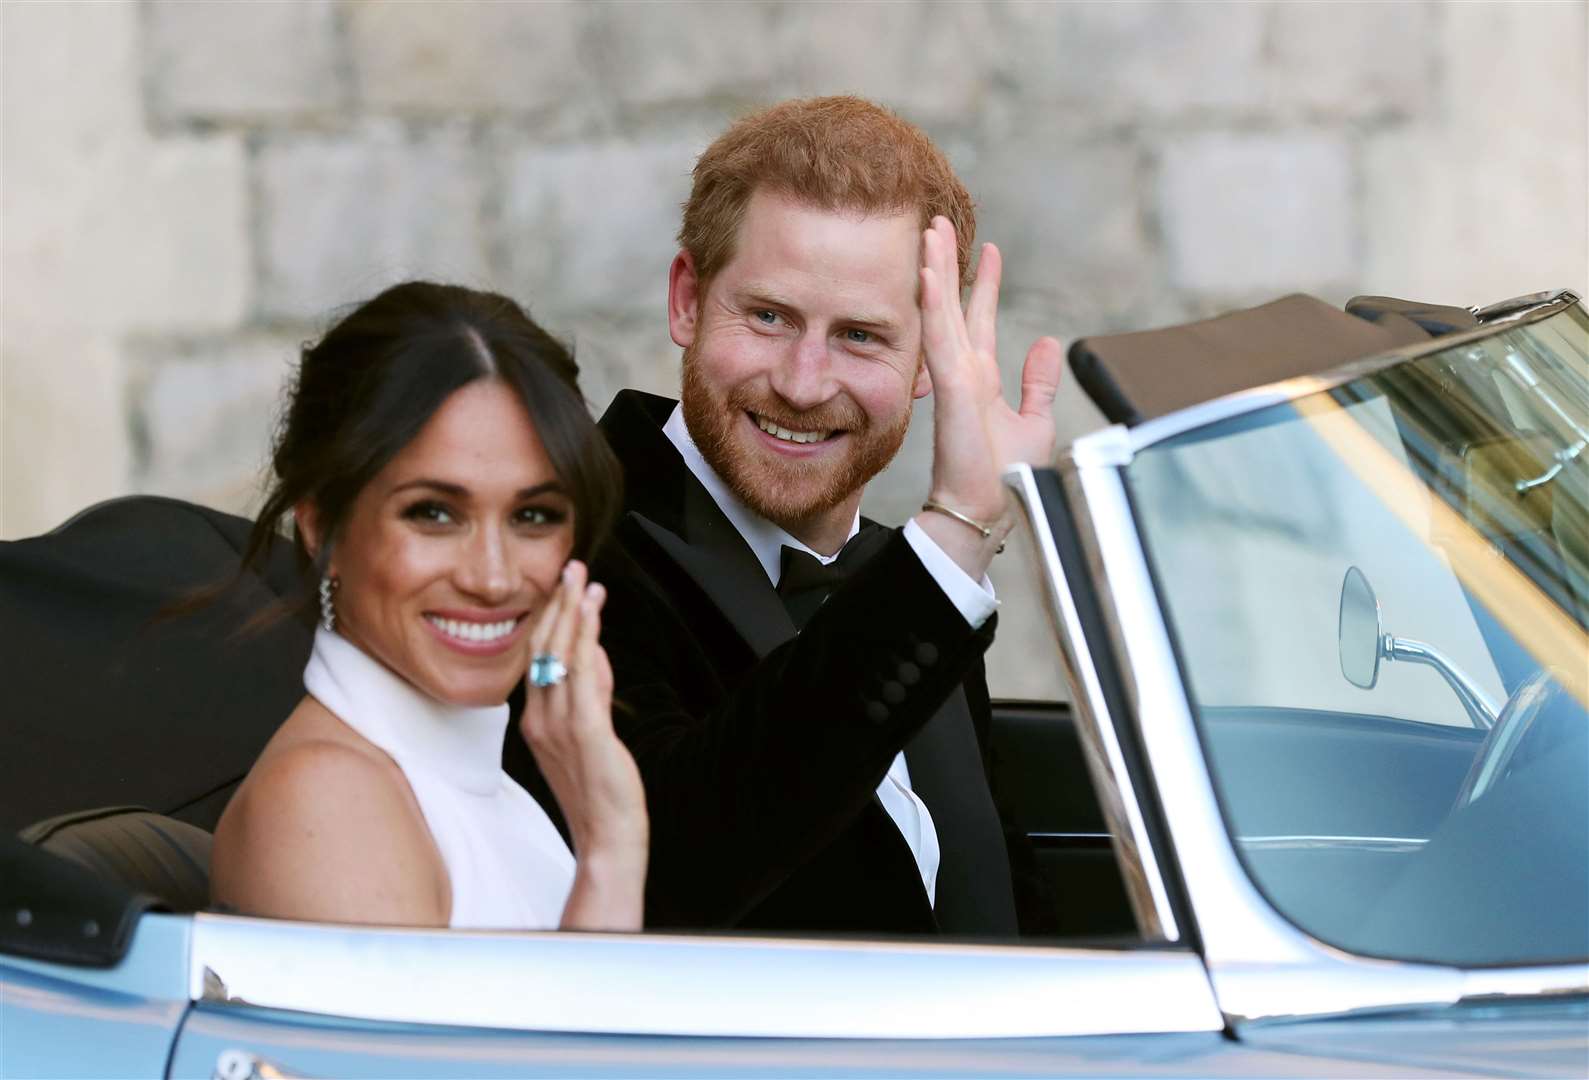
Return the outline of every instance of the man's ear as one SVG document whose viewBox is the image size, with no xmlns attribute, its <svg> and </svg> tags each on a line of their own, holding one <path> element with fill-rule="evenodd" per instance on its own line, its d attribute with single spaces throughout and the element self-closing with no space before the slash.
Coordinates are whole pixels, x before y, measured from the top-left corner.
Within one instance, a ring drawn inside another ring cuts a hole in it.
<svg viewBox="0 0 1589 1080">
<path fill-rule="evenodd" d="M 932 391 L 931 379 L 924 357 L 919 363 L 918 370 L 914 380 L 912 394 L 914 399 L 918 399 L 929 395 Z"/>
<path fill-rule="evenodd" d="M 671 337 L 674 343 L 685 349 L 694 343 L 702 298 L 699 279 L 692 257 L 688 251 L 681 250 L 672 262 L 669 273 L 668 304 L 668 318 Z"/>
<path fill-rule="evenodd" d="M 293 515 L 297 531 L 312 561 L 318 559 L 321 548 L 321 538 L 317 508 L 310 502 L 305 500 L 294 505 Z M 327 573 L 331 572 L 331 568 L 327 567 Z"/>
</svg>

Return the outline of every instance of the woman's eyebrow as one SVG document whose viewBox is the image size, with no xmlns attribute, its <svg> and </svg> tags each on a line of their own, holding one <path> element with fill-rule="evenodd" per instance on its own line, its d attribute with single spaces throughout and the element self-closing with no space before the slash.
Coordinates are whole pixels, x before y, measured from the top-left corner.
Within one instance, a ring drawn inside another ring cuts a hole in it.
<svg viewBox="0 0 1589 1080">
<path fill-rule="evenodd" d="M 467 499 L 470 494 L 469 489 L 460 484 L 429 478 L 418 478 L 396 485 L 388 495 L 396 495 L 412 489 L 427 489 L 459 499 Z M 515 500 L 523 500 L 546 494 L 566 494 L 563 484 L 555 478 L 532 486 L 520 489 L 514 495 Z"/>
</svg>

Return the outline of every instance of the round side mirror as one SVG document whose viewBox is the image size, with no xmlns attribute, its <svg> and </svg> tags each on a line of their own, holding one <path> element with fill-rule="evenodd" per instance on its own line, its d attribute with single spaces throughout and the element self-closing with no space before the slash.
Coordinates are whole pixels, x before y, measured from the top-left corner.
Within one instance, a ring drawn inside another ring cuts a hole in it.
<svg viewBox="0 0 1589 1080">
<path fill-rule="evenodd" d="M 1367 578 L 1359 568 L 1352 566 L 1346 572 L 1341 589 L 1338 628 L 1338 647 L 1340 667 L 1345 678 L 1358 688 L 1371 689 L 1376 685 L 1381 657 L 1381 621 L 1377 598 Z"/>
</svg>

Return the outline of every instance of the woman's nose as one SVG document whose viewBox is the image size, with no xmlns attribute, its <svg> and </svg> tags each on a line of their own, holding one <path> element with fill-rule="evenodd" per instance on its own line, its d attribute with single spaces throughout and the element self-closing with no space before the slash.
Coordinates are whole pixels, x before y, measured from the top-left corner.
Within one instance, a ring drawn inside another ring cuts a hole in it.
<svg viewBox="0 0 1589 1080">
<path fill-rule="evenodd" d="M 456 575 L 459 586 L 462 590 L 488 604 L 499 603 L 513 594 L 518 588 L 518 568 L 510 557 L 509 548 L 500 529 L 486 527 L 476 531 L 467 545 Z"/>
</svg>

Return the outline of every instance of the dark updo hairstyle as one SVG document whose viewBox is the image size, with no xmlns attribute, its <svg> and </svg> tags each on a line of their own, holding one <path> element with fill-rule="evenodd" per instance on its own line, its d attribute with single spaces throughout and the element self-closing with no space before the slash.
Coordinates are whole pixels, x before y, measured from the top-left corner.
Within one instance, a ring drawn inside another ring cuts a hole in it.
<svg viewBox="0 0 1589 1080">
<path fill-rule="evenodd" d="M 312 619 L 315 581 L 326 570 L 332 545 L 341 534 L 357 495 L 419 432 L 455 391 L 479 379 L 497 378 L 521 401 L 574 508 L 574 557 L 589 560 L 612 526 L 621 500 L 622 473 L 617 460 L 593 421 L 577 385 L 578 369 L 571 354 L 508 297 L 458 286 L 415 281 L 392 286 L 343 317 L 317 343 L 306 345 L 276 437 L 272 460 L 275 481 L 253 527 L 243 561 L 244 567 L 256 565 L 271 544 L 284 517 L 305 500 L 315 507 L 321 549 L 312 559 L 300 535 L 294 540 L 306 583 L 300 611 Z"/>
</svg>

